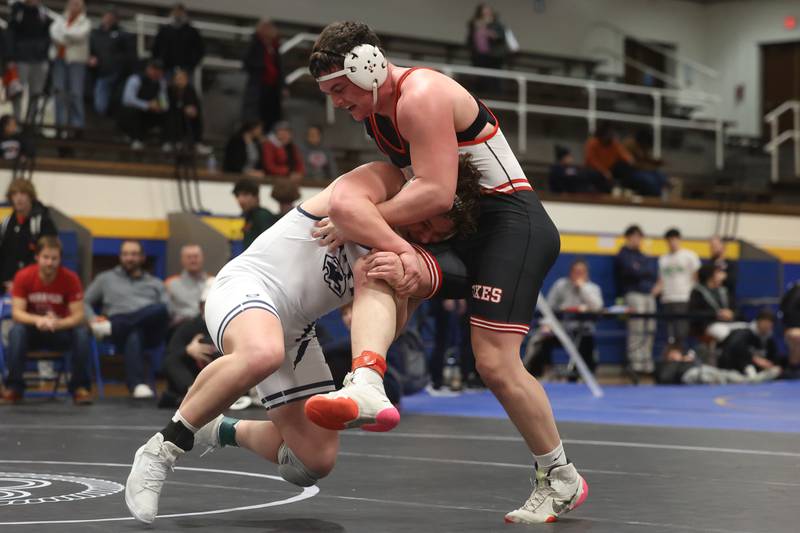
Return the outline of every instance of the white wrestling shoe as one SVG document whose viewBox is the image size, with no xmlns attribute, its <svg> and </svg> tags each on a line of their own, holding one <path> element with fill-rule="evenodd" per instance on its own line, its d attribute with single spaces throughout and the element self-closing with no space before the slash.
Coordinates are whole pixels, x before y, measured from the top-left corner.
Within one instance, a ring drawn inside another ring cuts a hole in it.
<svg viewBox="0 0 800 533">
<path fill-rule="evenodd" d="M 573 464 L 569 463 L 563 466 L 555 467 L 548 472 L 537 469 L 535 486 L 531 495 L 521 508 L 506 514 L 505 519 L 506 523 L 534 524 L 556 522 L 558 517 L 574 509 L 583 504 L 588 494 L 588 484 L 578 473 Z"/>
<path fill-rule="evenodd" d="M 131 470 L 126 482 L 125 493 L 126 504 L 132 516 L 141 522 L 148 524 L 152 523 L 157 516 L 160 493 L 169 471 L 173 470 L 176 460 L 186 452 L 171 442 L 164 442 L 162 433 L 156 433 L 148 442 L 137 450 Z"/>
<path fill-rule="evenodd" d="M 201 451 L 201 457 L 222 448 L 219 435 L 219 428 L 225 415 L 220 415 L 200 428 L 194 435 L 194 446 Z"/>
<path fill-rule="evenodd" d="M 382 383 L 377 384 L 353 383 L 353 372 L 346 375 L 342 389 L 321 395 L 316 395 L 307 400 L 305 407 L 305 414 L 312 422 L 326 429 L 335 430 L 358 428 L 368 431 L 381 432 L 389 431 L 398 425 L 400 418 L 399 412 L 387 397 Z"/>
</svg>

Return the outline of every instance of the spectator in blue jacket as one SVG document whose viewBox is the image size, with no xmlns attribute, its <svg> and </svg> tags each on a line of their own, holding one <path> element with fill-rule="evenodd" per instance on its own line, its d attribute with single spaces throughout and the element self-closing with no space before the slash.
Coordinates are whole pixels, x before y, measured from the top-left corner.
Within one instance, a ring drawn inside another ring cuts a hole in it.
<svg viewBox="0 0 800 533">
<path fill-rule="evenodd" d="M 643 235 L 642 229 L 637 225 L 632 225 L 624 232 L 625 242 L 615 258 L 614 265 L 618 294 L 630 310 L 637 313 L 654 313 L 656 309 L 656 301 L 653 292 L 658 276 L 657 264 L 654 258 L 646 257 L 641 250 Z M 652 373 L 654 369 L 653 354 L 653 346 L 656 330 L 656 319 L 640 318 L 628 320 L 627 355 L 631 370 L 640 373 Z"/>
</svg>

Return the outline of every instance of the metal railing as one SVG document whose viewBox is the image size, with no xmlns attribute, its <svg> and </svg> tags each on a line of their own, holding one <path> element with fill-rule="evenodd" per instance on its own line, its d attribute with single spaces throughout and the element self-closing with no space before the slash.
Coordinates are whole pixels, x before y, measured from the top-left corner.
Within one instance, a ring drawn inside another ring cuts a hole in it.
<svg viewBox="0 0 800 533">
<path fill-rule="evenodd" d="M 593 133 L 599 120 L 647 125 L 653 128 L 653 154 L 657 159 L 662 155 L 662 131 L 664 127 L 691 129 L 712 132 L 715 136 L 715 168 L 722 169 L 724 160 L 724 122 L 719 115 L 709 120 L 680 119 L 663 116 L 664 101 L 669 99 L 715 105 L 722 101 L 718 95 L 686 89 L 665 89 L 618 83 L 533 73 L 482 68 L 470 66 L 407 60 L 395 61 L 399 66 L 424 66 L 438 70 L 452 78 L 455 74 L 514 81 L 517 86 L 517 97 L 516 101 L 484 100 L 486 104 L 494 109 L 516 112 L 518 119 L 518 150 L 523 153 L 527 151 L 527 135 L 528 115 L 551 115 L 586 119 L 589 131 Z M 529 103 L 527 93 L 528 83 L 545 84 L 585 89 L 588 97 L 586 108 L 545 105 Z M 652 115 L 597 110 L 597 96 L 600 91 L 649 96 L 653 103 Z M 138 14 L 135 18 L 139 55 L 146 56 L 145 35 L 155 35 L 158 25 L 169 22 L 167 18 Z M 213 23 L 192 22 L 198 30 L 213 31 L 229 38 L 252 35 L 254 29 Z M 195 73 L 196 79 L 200 80 L 202 68 L 229 69 L 242 69 L 241 61 L 215 57 L 205 57 Z M 309 33 L 298 33 L 280 45 L 280 53 L 285 54 L 296 48 L 307 46 L 316 40 L 317 35 Z M 305 68 L 298 68 L 288 74 L 285 79 L 286 84 L 290 85 L 311 74 Z M 331 99 L 326 98 L 326 116 L 329 123 L 335 123 L 335 114 Z"/>
<path fill-rule="evenodd" d="M 772 183 L 776 183 L 779 179 L 779 171 L 780 149 L 781 145 L 790 139 L 793 140 L 794 172 L 794 177 L 800 177 L 800 101 L 793 100 L 789 100 L 780 105 L 765 115 L 764 120 L 770 127 L 770 139 L 764 147 L 764 151 L 770 154 L 771 164 L 771 172 L 770 176 Z M 792 111 L 793 121 L 792 129 L 778 133 L 780 118 L 788 111 Z"/>
</svg>

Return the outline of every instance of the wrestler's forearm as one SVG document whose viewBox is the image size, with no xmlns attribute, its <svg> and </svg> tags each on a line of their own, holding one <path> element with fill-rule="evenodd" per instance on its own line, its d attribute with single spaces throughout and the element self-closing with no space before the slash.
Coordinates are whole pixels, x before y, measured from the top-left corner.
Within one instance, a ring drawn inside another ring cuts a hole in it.
<svg viewBox="0 0 800 533">
<path fill-rule="evenodd" d="M 369 247 L 392 252 L 399 254 L 413 251 L 411 245 L 398 235 L 391 228 L 381 216 L 376 206 L 369 200 L 365 198 L 351 198 L 345 203 L 331 205 L 329 216 L 341 234 L 348 240 Z"/>
<path fill-rule="evenodd" d="M 418 178 L 402 190 L 396 196 L 377 205 L 381 216 L 389 226 L 403 226 L 423 221 L 444 213 L 452 208 L 455 192 L 455 184 L 442 183 L 438 180 Z"/>
</svg>

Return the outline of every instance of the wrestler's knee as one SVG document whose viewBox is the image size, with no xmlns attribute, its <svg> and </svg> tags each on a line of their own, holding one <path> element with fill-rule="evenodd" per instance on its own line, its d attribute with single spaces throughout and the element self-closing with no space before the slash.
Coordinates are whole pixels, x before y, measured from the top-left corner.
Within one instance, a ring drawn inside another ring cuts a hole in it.
<svg viewBox="0 0 800 533">
<path fill-rule="evenodd" d="M 240 357 L 246 364 L 248 375 L 252 376 L 259 381 L 278 370 L 283 363 L 284 355 L 283 339 L 279 339 L 280 342 L 271 339 L 255 337 L 237 344 L 235 356 Z"/>
</svg>

